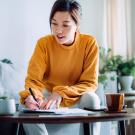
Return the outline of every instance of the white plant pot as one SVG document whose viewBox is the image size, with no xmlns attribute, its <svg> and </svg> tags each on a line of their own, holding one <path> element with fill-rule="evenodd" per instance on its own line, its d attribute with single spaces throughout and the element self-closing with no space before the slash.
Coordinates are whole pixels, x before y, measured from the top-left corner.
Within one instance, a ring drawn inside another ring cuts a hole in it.
<svg viewBox="0 0 135 135">
<path fill-rule="evenodd" d="M 134 91 L 135 89 L 135 79 L 133 79 L 132 87 Z"/>
<path fill-rule="evenodd" d="M 122 92 L 123 91 L 129 91 L 127 92 L 132 91 L 132 89 L 133 77 L 131 76 L 121 76 L 119 79 Z"/>
<path fill-rule="evenodd" d="M 14 114 L 16 111 L 15 100 L 13 99 L 0 99 L 0 115 L 3 114 L 1 115 Z"/>
</svg>

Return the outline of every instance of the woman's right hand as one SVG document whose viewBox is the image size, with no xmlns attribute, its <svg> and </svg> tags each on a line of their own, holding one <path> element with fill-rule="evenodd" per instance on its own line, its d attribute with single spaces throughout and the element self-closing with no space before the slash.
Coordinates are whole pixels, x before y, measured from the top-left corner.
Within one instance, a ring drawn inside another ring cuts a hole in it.
<svg viewBox="0 0 135 135">
<path fill-rule="evenodd" d="M 25 100 L 25 106 L 30 109 L 33 110 L 35 110 L 40 109 L 40 105 L 41 105 L 43 101 L 40 99 L 36 98 L 38 102 L 37 103 L 31 95 L 29 95 Z"/>
</svg>

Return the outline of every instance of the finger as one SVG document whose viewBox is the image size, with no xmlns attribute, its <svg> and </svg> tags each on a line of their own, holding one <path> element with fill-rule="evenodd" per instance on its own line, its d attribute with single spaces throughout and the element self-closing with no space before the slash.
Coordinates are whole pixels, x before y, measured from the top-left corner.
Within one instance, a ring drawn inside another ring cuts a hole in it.
<svg viewBox="0 0 135 135">
<path fill-rule="evenodd" d="M 33 98 L 31 95 L 29 96 L 25 99 L 25 102 L 29 102 L 34 104 L 38 104 L 37 103 Z"/>
<path fill-rule="evenodd" d="M 53 101 L 50 106 L 49 109 L 56 109 L 56 100 L 53 100 Z"/>
<path fill-rule="evenodd" d="M 40 106 L 41 109 L 45 109 L 45 107 L 47 103 L 47 101 L 43 101 L 41 105 Z"/>
<path fill-rule="evenodd" d="M 30 109 L 36 108 L 35 109 L 40 106 L 38 104 L 35 100 L 34 101 L 32 96 L 28 96 L 25 100 L 25 104 L 27 108 L 28 107 Z"/>
<path fill-rule="evenodd" d="M 37 99 L 38 105 L 41 106 L 44 101 L 42 100 L 44 99 Z"/>
<path fill-rule="evenodd" d="M 25 104 L 27 108 L 31 109 L 32 110 L 37 110 L 38 108 L 38 106 L 29 102 L 25 102 L 27 103 Z"/>
<path fill-rule="evenodd" d="M 27 103 L 29 103 L 33 104 L 39 108 L 40 108 L 40 104 L 36 101 L 35 100 L 31 95 L 29 96 L 25 99 L 26 104 Z"/>
<path fill-rule="evenodd" d="M 61 101 L 62 100 L 56 100 L 56 108 L 58 109 L 60 105 Z"/>
<path fill-rule="evenodd" d="M 53 101 L 54 100 L 49 100 L 46 105 L 45 108 L 45 109 L 49 109 Z"/>
</svg>

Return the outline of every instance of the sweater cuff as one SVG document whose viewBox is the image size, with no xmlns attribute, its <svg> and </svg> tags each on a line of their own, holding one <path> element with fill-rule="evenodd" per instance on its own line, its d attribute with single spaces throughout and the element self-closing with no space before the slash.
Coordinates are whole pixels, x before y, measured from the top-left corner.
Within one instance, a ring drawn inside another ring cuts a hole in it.
<svg viewBox="0 0 135 135">
<path fill-rule="evenodd" d="M 30 94 L 29 90 L 24 90 L 19 92 L 20 98 L 20 102 L 21 104 L 25 104 L 25 100 Z M 34 95 L 40 99 L 43 99 L 43 94 L 38 90 L 33 89 Z"/>
</svg>

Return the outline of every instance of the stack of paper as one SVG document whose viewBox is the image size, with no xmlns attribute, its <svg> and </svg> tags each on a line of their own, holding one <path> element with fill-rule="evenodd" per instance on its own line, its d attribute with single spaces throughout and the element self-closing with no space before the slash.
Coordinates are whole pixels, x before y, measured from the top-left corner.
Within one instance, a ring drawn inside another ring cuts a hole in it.
<svg viewBox="0 0 135 135">
<path fill-rule="evenodd" d="M 60 108 L 58 109 L 43 110 L 37 110 L 23 109 L 22 111 L 25 113 L 46 113 L 49 114 L 47 113 L 56 114 L 67 114 L 65 115 L 70 114 L 93 114 L 94 112 L 81 109 L 77 108 Z"/>
</svg>

